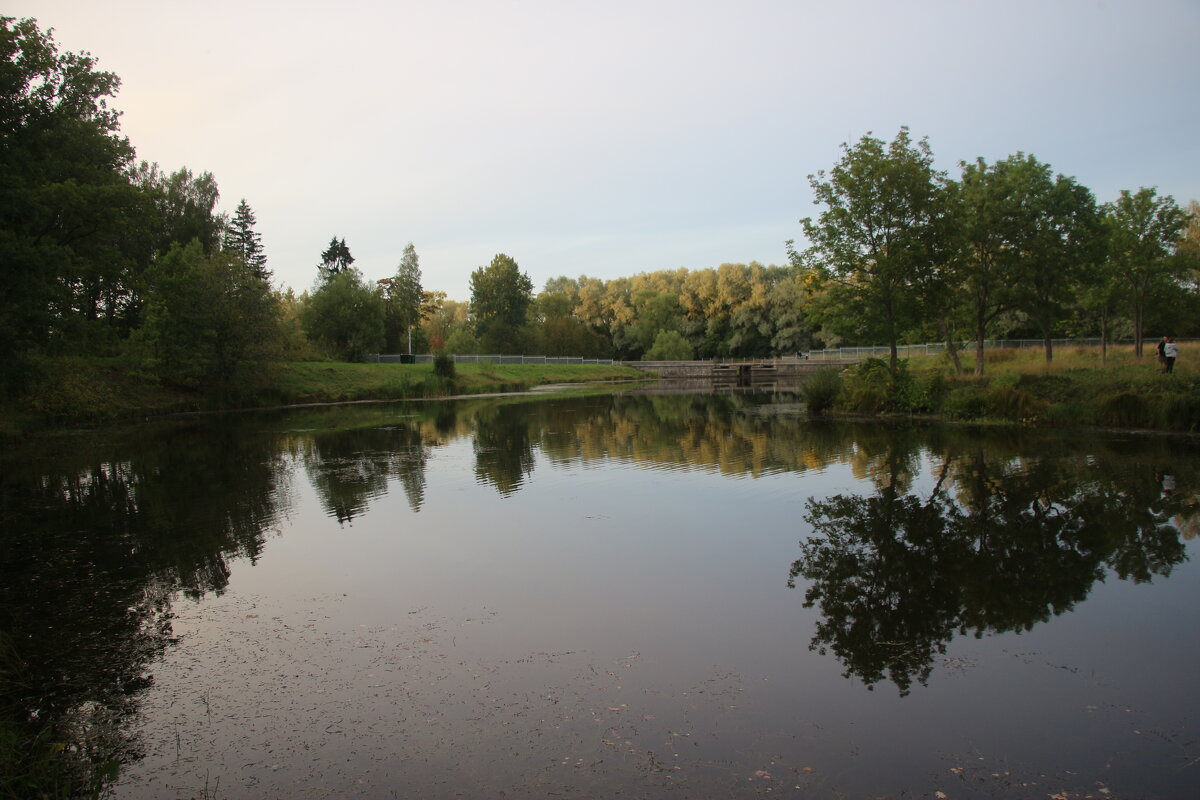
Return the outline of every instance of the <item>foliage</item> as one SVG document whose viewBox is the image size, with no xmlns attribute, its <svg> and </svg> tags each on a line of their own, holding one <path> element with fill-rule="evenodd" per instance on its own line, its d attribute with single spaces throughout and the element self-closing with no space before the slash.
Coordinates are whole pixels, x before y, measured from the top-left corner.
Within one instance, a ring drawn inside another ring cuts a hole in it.
<svg viewBox="0 0 1200 800">
<path fill-rule="evenodd" d="M 518 263 L 503 253 L 496 255 L 488 267 L 478 267 L 470 276 L 471 300 L 471 313 L 480 344 L 484 350 L 497 353 L 520 352 L 521 333 L 532 298 L 532 283 L 528 275 L 520 272 Z"/>
<path fill-rule="evenodd" d="M 826 206 L 815 223 L 810 217 L 801 221 L 811 245 L 803 255 L 793 252 L 793 261 L 797 267 L 807 266 L 838 286 L 839 305 L 830 311 L 873 323 L 892 349 L 889 366 L 894 371 L 897 367 L 896 345 L 902 332 L 913 323 L 920 308 L 920 300 L 935 277 L 935 266 L 945 260 L 947 208 L 943 174 L 933 170 L 933 155 L 926 139 L 913 144 L 904 126 L 889 145 L 868 134 L 853 146 L 843 144 L 843 157 L 827 175 L 823 170 L 808 178 L 818 204 Z"/>
<path fill-rule="evenodd" d="M 838 401 L 838 406 L 854 413 L 877 414 L 891 412 L 912 413 L 934 410 L 930 389 L 935 386 L 933 382 L 924 383 L 908 370 L 908 360 L 899 360 L 894 370 L 883 360 L 876 358 L 867 358 L 844 371 L 841 376 L 841 390 Z M 939 394 L 944 390 L 940 376 L 936 382 L 936 387 Z"/>
<path fill-rule="evenodd" d="M 391 277 L 379 281 L 383 294 L 385 313 L 385 352 L 394 353 L 400 352 L 413 353 L 410 343 L 412 330 L 419 325 L 425 313 L 425 293 L 422 288 L 419 261 L 414 245 L 410 242 L 405 248 L 396 273 Z"/>
<path fill-rule="evenodd" d="M 174 246 L 150 271 L 145 325 L 137 333 L 135 351 L 143 364 L 168 383 L 190 389 L 202 389 L 220 398 L 235 396 L 262 383 L 265 367 L 277 357 L 278 308 L 269 286 L 240 256 L 229 251 L 206 256 L 197 240 L 184 247 Z"/>
<path fill-rule="evenodd" d="M 450 355 L 444 353 L 440 353 L 435 356 L 433 363 L 433 371 L 435 375 L 441 378 L 453 379 L 456 375 L 456 366 L 454 358 Z"/>
<path fill-rule="evenodd" d="M 364 284 L 358 271 L 352 267 L 331 274 L 303 305 L 301 316 L 306 334 L 338 358 L 351 361 L 361 361 L 367 353 L 378 352 L 384 343 L 384 304 L 381 295 Z"/>
<path fill-rule="evenodd" d="M 267 260 L 261 240 L 261 235 L 253 228 L 257 222 L 254 212 L 243 197 L 240 202 L 233 217 L 226 225 L 223 243 L 223 248 L 239 255 L 259 279 L 270 282 L 271 272 L 266 268 Z"/>
<path fill-rule="evenodd" d="M 1138 354 L 1142 353 L 1145 317 L 1148 303 L 1157 291 L 1161 292 L 1181 277 L 1182 261 L 1173 257 L 1189 217 L 1170 196 L 1159 197 L 1153 188 L 1141 188 L 1135 194 L 1123 189 L 1118 200 L 1103 207 L 1111 241 L 1109 260 L 1124 286 L 1134 323 L 1135 348 Z"/>
<path fill-rule="evenodd" d="M 0 359 L 0 394 L 15 392 L 25 383 L 34 357 L 76 327 L 86 331 L 95 322 L 120 326 L 131 288 L 129 271 L 140 256 L 135 230 L 143 200 L 124 174 L 133 158 L 133 148 L 118 132 L 118 114 L 107 105 L 120 83 L 113 73 L 99 71 L 92 55 L 60 52 L 50 32 L 41 32 L 34 20 L 0 16 L 0 135 L 4 153 L 0 176 L 4 199 L 0 206 Z"/>
<path fill-rule="evenodd" d="M 834 367 L 824 367 L 805 378 L 800 385 L 800 393 L 804 399 L 807 412 L 811 415 L 820 415 L 833 408 L 835 402 L 841 390 L 841 369 Z"/>
<path fill-rule="evenodd" d="M 679 332 L 674 330 L 661 330 L 656 337 L 651 348 L 643 356 L 643 360 L 654 361 L 674 361 L 689 360 L 693 358 L 693 348 Z"/>
<path fill-rule="evenodd" d="M 355 260 L 343 237 L 340 241 L 335 235 L 326 250 L 321 253 L 321 261 L 318 265 L 318 279 L 319 283 L 327 282 L 336 276 L 350 270 Z"/>
</svg>

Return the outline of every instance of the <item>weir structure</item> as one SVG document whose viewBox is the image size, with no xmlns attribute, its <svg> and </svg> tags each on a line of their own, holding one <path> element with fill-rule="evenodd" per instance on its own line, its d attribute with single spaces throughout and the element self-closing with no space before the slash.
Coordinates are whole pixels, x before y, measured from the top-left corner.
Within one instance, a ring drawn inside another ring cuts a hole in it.
<svg viewBox="0 0 1200 800">
<path fill-rule="evenodd" d="M 652 373 L 664 380 L 710 380 L 716 383 L 744 386 L 783 379 L 798 378 L 829 366 L 831 362 L 811 361 L 804 357 L 769 359 L 748 359 L 724 361 L 628 361 L 619 363 L 648 373 Z M 843 363 L 849 364 L 852 360 Z"/>
</svg>

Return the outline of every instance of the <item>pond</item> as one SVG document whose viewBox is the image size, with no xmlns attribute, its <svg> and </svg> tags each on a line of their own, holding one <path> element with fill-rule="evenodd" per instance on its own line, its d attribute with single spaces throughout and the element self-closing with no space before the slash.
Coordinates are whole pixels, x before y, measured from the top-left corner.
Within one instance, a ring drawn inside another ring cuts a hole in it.
<svg viewBox="0 0 1200 800">
<path fill-rule="evenodd" d="M 1200 451 L 1194 440 L 1146 435 L 808 421 L 793 395 L 630 395 L 362 405 L 219 417 L 46 439 L 4 452 L 0 485 L 5 729 L 68 743 L 65 763 L 96 774 L 112 798 L 863 797 L 1193 798 L 1200 783 L 1200 568 Z"/>
</svg>

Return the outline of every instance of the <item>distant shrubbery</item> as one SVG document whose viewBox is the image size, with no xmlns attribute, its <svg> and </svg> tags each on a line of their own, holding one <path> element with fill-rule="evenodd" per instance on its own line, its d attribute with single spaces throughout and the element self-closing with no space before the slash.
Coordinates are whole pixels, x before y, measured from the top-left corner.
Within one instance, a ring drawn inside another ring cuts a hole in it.
<svg viewBox="0 0 1200 800">
<path fill-rule="evenodd" d="M 894 375 L 883 360 L 872 358 L 843 369 L 832 367 L 818 371 L 804 381 L 800 388 L 811 415 L 834 411 L 851 414 L 935 414 L 954 420 L 1088 425 L 1190 431 L 1200 430 L 1200 382 L 1194 374 L 1162 375 L 1149 363 L 1105 367 L 1087 366 L 1048 373 L 1044 371 L 1024 372 L 1022 358 L 1006 355 L 996 360 L 1003 366 L 987 377 L 948 374 L 944 365 L 930 360 L 918 368 L 902 359 Z"/>
</svg>

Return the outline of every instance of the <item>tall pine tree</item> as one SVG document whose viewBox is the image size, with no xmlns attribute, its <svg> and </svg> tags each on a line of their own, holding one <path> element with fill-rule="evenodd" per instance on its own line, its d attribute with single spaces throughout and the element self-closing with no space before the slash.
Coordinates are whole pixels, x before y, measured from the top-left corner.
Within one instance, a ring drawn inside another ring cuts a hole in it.
<svg viewBox="0 0 1200 800">
<path fill-rule="evenodd" d="M 339 240 L 335 235 L 331 240 L 329 247 L 321 255 L 322 262 L 317 266 L 321 283 L 327 282 L 335 276 L 350 269 L 354 259 L 344 239 Z"/>
<path fill-rule="evenodd" d="M 233 217 L 227 224 L 222 248 L 239 254 L 257 277 L 269 282 L 272 273 L 266 268 L 267 261 L 261 241 L 261 234 L 254 230 L 257 219 L 247 202 L 243 197 Z"/>
</svg>

